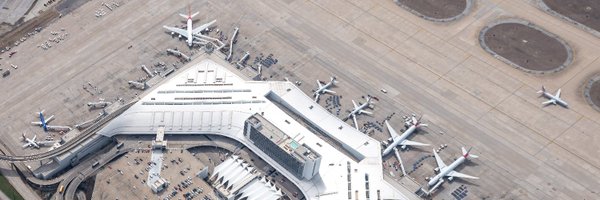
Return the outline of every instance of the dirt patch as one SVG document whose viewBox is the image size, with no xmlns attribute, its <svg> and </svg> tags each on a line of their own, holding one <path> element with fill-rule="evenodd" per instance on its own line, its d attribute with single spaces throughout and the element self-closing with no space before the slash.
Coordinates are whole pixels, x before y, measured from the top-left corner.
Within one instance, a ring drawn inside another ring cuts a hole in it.
<svg viewBox="0 0 600 200">
<path fill-rule="evenodd" d="M 57 4 L 56 10 L 64 15 L 65 15 L 78 8 L 84 4 L 90 1 L 91 0 L 63 0 L 58 6 Z"/>
<path fill-rule="evenodd" d="M 583 25 L 596 31 L 600 31 L 600 1 L 596 0 L 541 0 L 549 10 L 550 9 L 560 15 L 567 18 L 572 21 L 576 22 Z"/>
<path fill-rule="evenodd" d="M 597 75 L 596 77 L 590 80 L 586 88 L 585 95 L 590 103 L 591 103 L 596 110 L 600 111 L 600 75 Z"/>
<path fill-rule="evenodd" d="M 4 47 L 8 46 L 12 47 L 15 41 L 16 41 L 23 37 L 28 33 L 33 31 L 37 27 L 44 27 L 50 22 L 59 16 L 59 13 L 52 9 L 43 12 L 38 16 L 28 21 L 21 24 L 12 30 L 0 36 L 0 48 L 4 48 Z"/>
<path fill-rule="evenodd" d="M 395 0 L 396 4 L 423 18 L 435 21 L 449 21 L 463 15 L 469 6 L 471 0 Z"/>
<path fill-rule="evenodd" d="M 489 26 L 483 29 L 480 38 L 482 47 L 495 56 L 503 58 L 502 60 L 510 64 L 523 69 L 529 72 L 552 72 L 559 71 L 571 62 L 572 57 L 570 47 L 563 41 L 554 35 L 543 30 L 532 24 L 517 22 L 505 22 Z"/>
</svg>

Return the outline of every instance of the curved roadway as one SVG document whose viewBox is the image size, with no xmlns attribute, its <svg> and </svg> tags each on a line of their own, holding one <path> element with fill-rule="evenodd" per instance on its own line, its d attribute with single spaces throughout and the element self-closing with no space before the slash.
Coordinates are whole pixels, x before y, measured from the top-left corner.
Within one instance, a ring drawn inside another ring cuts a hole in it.
<svg viewBox="0 0 600 200">
<path fill-rule="evenodd" d="M 90 167 L 96 159 L 89 159 L 78 165 L 69 171 L 76 171 L 76 173 L 71 173 L 60 182 L 60 185 L 66 186 L 63 194 L 55 193 L 55 198 L 53 199 L 60 200 L 64 199 L 69 200 L 75 199 L 78 197 L 76 195 L 77 189 L 81 183 L 91 176 L 95 175 L 102 167 L 114 159 L 132 150 L 132 148 L 121 149 L 121 151 L 116 151 L 118 150 L 114 148 L 102 155 L 110 155 L 110 157 L 102 158 L 98 161 L 99 165 L 95 167 Z M 238 147 L 237 145 L 227 142 L 219 140 L 202 140 L 200 141 L 190 141 L 190 144 L 186 144 L 186 149 L 197 147 L 205 146 L 223 148 L 233 153 Z M 186 143 L 188 142 L 182 141 L 177 141 L 180 142 Z"/>
<path fill-rule="evenodd" d="M 79 164 L 76 168 L 72 169 L 78 172 L 74 173 L 64 179 L 61 183 L 61 185 L 65 186 L 64 193 L 57 196 L 56 200 L 65 199 L 74 199 L 76 196 L 76 192 L 79 185 L 89 177 L 96 174 L 102 167 L 114 159 L 132 150 L 131 148 L 125 149 L 121 149 L 121 152 L 118 148 L 113 148 L 108 152 L 102 155 L 108 155 L 110 156 L 105 158 L 101 158 L 96 162 L 99 162 L 98 166 L 92 167 L 94 162 L 97 160 L 93 159 L 90 159 L 84 163 Z"/>
<path fill-rule="evenodd" d="M 13 151 L 2 141 L 0 139 L 0 150 L 3 154 L 0 154 L 0 160 L 5 160 L 11 162 L 16 169 L 17 173 L 26 179 L 27 183 L 38 189 L 45 191 L 51 191 L 56 190 L 60 182 L 64 179 L 63 177 L 71 175 L 69 172 L 49 180 L 40 179 L 34 176 L 31 171 L 23 162 L 28 161 L 47 159 L 60 155 L 70 150 L 83 141 L 90 138 L 100 127 L 113 118 L 117 116 L 126 110 L 138 101 L 133 101 L 123 106 L 99 121 L 64 145 L 54 150 L 33 155 L 21 156 L 15 156 Z"/>
</svg>

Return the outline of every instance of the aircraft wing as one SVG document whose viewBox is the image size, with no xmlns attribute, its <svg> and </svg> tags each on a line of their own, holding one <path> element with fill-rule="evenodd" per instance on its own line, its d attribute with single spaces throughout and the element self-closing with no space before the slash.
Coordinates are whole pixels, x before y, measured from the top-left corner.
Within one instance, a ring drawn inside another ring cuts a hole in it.
<svg viewBox="0 0 600 200">
<path fill-rule="evenodd" d="M 555 94 L 555 98 L 560 98 L 561 93 L 561 89 L 558 89 L 557 93 Z"/>
<path fill-rule="evenodd" d="M 26 148 L 30 146 L 30 143 L 26 143 L 21 147 Z"/>
<path fill-rule="evenodd" d="M 43 124 L 40 122 L 31 122 L 32 125 L 36 125 L 40 126 Z"/>
<path fill-rule="evenodd" d="M 330 94 L 336 94 L 336 92 L 331 90 L 325 89 L 323 91 Z"/>
<path fill-rule="evenodd" d="M 428 144 L 412 141 L 406 139 L 404 140 L 400 143 L 400 145 L 413 146 L 431 146 Z"/>
<path fill-rule="evenodd" d="M 353 105 L 355 109 L 359 107 L 358 106 L 354 100 L 352 100 Z"/>
<path fill-rule="evenodd" d="M 388 130 L 390 134 L 391 138 L 393 138 L 395 141 L 396 136 L 398 136 L 398 134 L 391 126 L 387 120 L 385 122 Z"/>
<path fill-rule="evenodd" d="M 473 179 L 478 179 L 480 178 L 476 177 L 465 174 L 454 171 L 452 171 L 448 173 L 447 176 L 456 177 L 462 178 Z"/>
<path fill-rule="evenodd" d="M 433 151 L 435 159 L 436 159 L 436 162 L 440 170 L 441 170 L 441 169 L 446 167 L 446 165 L 434 149 Z"/>
<path fill-rule="evenodd" d="M 370 115 L 373 115 L 373 113 L 368 111 L 362 110 L 360 110 L 359 113 L 361 113 L 362 115 L 362 113 Z"/>
<path fill-rule="evenodd" d="M 356 115 L 354 114 L 352 114 L 353 121 L 356 129 L 358 130 L 359 129 L 358 127 L 357 118 L 356 120 Z"/>
<path fill-rule="evenodd" d="M 322 87 L 322 85 L 320 81 L 318 80 L 317 79 L 318 89 L 321 89 Z"/>
<path fill-rule="evenodd" d="M 212 20 L 214 21 L 209 22 L 198 27 L 193 29 L 192 32 L 192 34 L 200 34 L 201 32 L 209 27 L 216 22 L 216 20 Z"/>
<path fill-rule="evenodd" d="M 170 31 L 178 34 L 184 37 L 187 37 L 187 31 L 183 29 L 172 27 L 166 26 L 162 26 L 166 29 Z"/>
<path fill-rule="evenodd" d="M 545 106 L 551 104 L 555 104 L 556 102 L 556 100 L 552 99 L 544 102 L 541 103 Z"/>
<path fill-rule="evenodd" d="M 44 123 L 46 123 L 46 124 L 53 120 L 54 119 L 54 115 L 52 115 L 49 117 L 44 119 Z"/>
</svg>

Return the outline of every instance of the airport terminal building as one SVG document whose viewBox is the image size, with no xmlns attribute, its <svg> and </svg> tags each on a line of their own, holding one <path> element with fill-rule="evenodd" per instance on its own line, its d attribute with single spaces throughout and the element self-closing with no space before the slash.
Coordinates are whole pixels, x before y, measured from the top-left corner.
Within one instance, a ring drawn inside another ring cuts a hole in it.
<svg viewBox="0 0 600 200">
<path fill-rule="evenodd" d="M 246 137 L 256 146 L 261 147 L 260 150 L 276 161 L 290 172 L 291 172 L 297 177 L 309 180 L 318 173 L 319 168 L 321 161 L 321 156 L 309 147 L 304 144 L 300 145 L 299 143 L 269 122 L 258 114 L 255 114 L 245 122 L 244 132 Z"/>
<path fill-rule="evenodd" d="M 299 188 L 307 199 L 409 199 L 383 179 L 381 147 L 379 142 L 360 132 L 323 108 L 290 82 L 274 81 L 249 81 L 241 79 L 237 71 L 230 71 L 226 63 L 218 59 L 197 59 L 160 85 L 154 87 L 127 110 L 107 124 L 98 134 L 109 137 L 117 135 L 150 135 L 164 130 L 164 140 L 179 134 L 207 134 L 224 136 L 238 141 L 255 153 Z M 331 144 L 319 137 L 328 137 L 337 144 Z"/>
</svg>

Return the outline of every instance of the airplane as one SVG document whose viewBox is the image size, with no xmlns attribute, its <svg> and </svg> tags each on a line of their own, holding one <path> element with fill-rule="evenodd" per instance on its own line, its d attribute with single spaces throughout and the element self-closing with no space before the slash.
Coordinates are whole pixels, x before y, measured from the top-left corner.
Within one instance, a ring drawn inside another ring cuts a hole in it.
<svg viewBox="0 0 600 200">
<path fill-rule="evenodd" d="M 430 192 L 435 190 L 438 187 L 444 182 L 443 178 L 448 176 L 447 180 L 452 181 L 455 177 L 459 178 L 478 179 L 480 178 L 453 171 L 455 168 L 465 162 L 469 158 L 478 158 L 478 156 L 470 154 L 471 148 L 467 150 L 462 146 L 462 156 L 456 159 L 453 163 L 448 166 L 446 165 L 434 149 L 433 151 L 438 167 L 434 170 L 439 172 L 437 175 L 429 180 L 428 185 L 431 189 L 430 188 Z"/>
<path fill-rule="evenodd" d="M 353 99 L 352 101 L 354 108 L 350 113 L 344 120 L 344 121 L 351 117 L 353 118 L 354 124 L 356 129 L 358 129 L 358 124 L 356 119 L 356 115 L 359 114 L 366 114 L 371 115 L 374 113 L 367 111 L 363 110 L 368 107 L 373 103 L 371 103 L 372 97 L 370 96 L 368 96 L 367 101 L 359 106 Z"/>
<path fill-rule="evenodd" d="M 52 131 L 59 132 L 68 132 L 72 130 L 73 129 L 67 126 L 56 126 L 48 125 L 48 123 L 54 119 L 54 115 L 51 116 L 47 118 L 45 118 L 43 113 L 44 113 L 45 110 L 43 110 L 37 113 L 39 116 L 40 121 L 38 122 L 31 122 L 32 126 L 33 125 L 41 126 L 43 128 L 44 132 Z"/>
<path fill-rule="evenodd" d="M 406 130 L 400 135 L 392 128 L 387 120 L 385 122 L 388 130 L 393 141 L 383 152 L 382 156 L 384 156 L 388 154 L 395 148 L 399 145 L 401 145 L 401 148 L 404 149 L 408 146 L 429 146 L 429 144 L 427 144 L 411 141 L 407 139 L 417 128 L 425 127 L 429 125 L 421 123 L 421 118 L 418 119 L 413 115 L 411 120 L 409 120 L 410 125 L 407 130 Z"/>
<path fill-rule="evenodd" d="M 215 20 L 214 20 L 205 24 L 204 24 L 199 27 L 194 29 L 192 26 L 192 18 L 198 14 L 200 13 L 198 12 L 191 14 L 191 10 L 188 15 L 182 14 L 178 14 L 181 16 L 187 19 L 187 25 L 186 30 L 179 28 L 174 27 L 164 26 L 163 27 L 168 30 L 171 31 L 171 35 L 179 34 L 179 38 L 184 37 L 187 39 L 187 43 L 189 47 L 192 47 L 194 43 L 195 35 L 201 35 L 201 32 L 205 30 L 217 21 Z"/>
<path fill-rule="evenodd" d="M 543 96 L 549 99 L 549 100 L 542 103 L 542 105 L 546 106 L 550 104 L 552 104 L 557 105 L 557 104 L 566 108 L 568 108 L 568 103 L 560 98 L 561 93 L 561 89 L 558 89 L 558 90 L 555 95 L 553 95 L 547 92 L 544 86 L 542 86 L 542 89 L 536 93 L 542 94 L 540 95 Z"/>
<path fill-rule="evenodd" d="M 325 84 L 326 85 L 322 85 L 321 81 L 317 80 L 318 88 L 314 93 L 313 96 L 315 96 L 315 102 L 318 102 L 319 98 L 321 94 L 326 93 L 334 94 L 337 92 L 327 89 L 337 83 L 336 78 L 337 77 L 331 77 L 330 80 L 330 82 Z"/>
<path fill-rule="evenodd" d="M 23 145 L 23 148 L 32 147 L 36 147 L 34 148 L 38 149 L 42 146 L 47 146 L 55 143 L 55 141 L 36 141 L 36 139 L 37 135 L 34 135 L 34 137 L 30 139 L 26 137 L 24 133 L 22 135 L 24 143 L 25 142 L 27 143 Z"/>
<path fill-rule="evenodd" d="M 44 117 L 43 112 L 46 110 L 41 110 L 43 111 L 38 112 L 40 122 L 31 122 L 32 125 L 36 125 L 41 126 L 44 130 L 46 133 L 48 130 L 47 123 L 54 119 L 54 115 L 51 116 L 47 118 Z"/>
</svg>

